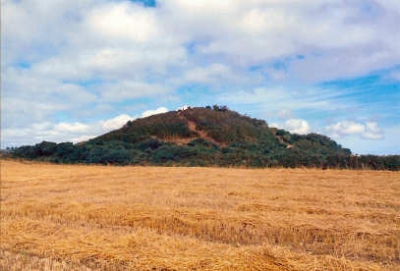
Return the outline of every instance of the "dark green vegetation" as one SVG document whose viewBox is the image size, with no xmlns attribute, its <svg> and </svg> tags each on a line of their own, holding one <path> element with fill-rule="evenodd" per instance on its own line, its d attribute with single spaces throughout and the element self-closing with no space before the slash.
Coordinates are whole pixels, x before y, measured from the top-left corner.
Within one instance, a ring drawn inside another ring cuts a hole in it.
<svg viewBox="0 0 400 271">
<path fill-rule="evenodd" d="M 265 121 L 251 118 L 230 110 L 223 105 L 203 108 L 191 108 L 180 111 L 174 111 L 128 122 L 121 128 L 80 144 L 44 142 L 31 146 L 23 146 L 12 150 L 11 154 L 15 157 L 48 161 L 59 163 L 77 163 L 158 165 L 201 166 L 290 167 L 352 168 L 357 169 L 362 168 L 400 170 L 400 156 L 374 156 L 370 155 L 360 156 L 351 155 L 350 150 L 343 148 L 334 141 L 325 136 L 316 134 L 300 135 L 290 133 L 284 130 L 269 127 Z"/>
</svg>

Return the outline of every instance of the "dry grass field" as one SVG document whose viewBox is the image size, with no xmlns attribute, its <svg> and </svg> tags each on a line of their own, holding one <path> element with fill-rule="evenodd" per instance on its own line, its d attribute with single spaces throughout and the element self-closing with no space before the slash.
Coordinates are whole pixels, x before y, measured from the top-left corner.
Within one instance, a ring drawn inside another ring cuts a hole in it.
<svg viewBox="0 0 400 271">
<path fill-rule="evenodd" d="M 296 169 L 237 169 L 201 168 L 123 167 L 67 165 L 53 165 L 2 160 L 1 165 L 1 247 L 0 270 L 400 270 L 400 172 Z"/>
</svg>

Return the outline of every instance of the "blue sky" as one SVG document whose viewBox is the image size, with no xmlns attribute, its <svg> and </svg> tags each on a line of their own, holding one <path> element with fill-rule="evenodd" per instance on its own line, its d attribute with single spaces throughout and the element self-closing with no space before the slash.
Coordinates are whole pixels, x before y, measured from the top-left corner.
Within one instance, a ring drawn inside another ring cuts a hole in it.
<svg viewBox="0 0 400 271">
<path fill-rule="evenodd" d="M 1 33 L 2 73 L 1 88 L 1 148 L 37 143 L 43 140 L 79 142 L 120 127 L 129 120 L 186 106 L 224 105 L 243 114 L 266 120 L 271 125 L 301 134 L 315 132 L 327 135 L 355 153 L 366 154 L 400 154 L 398 139 L 400 132 L 400 19 L 400 2 L 396 0 L 303 0 L 196 1 L 178 0 L 141 1 L 73 0 L 2 0 Z"/>
</svg>

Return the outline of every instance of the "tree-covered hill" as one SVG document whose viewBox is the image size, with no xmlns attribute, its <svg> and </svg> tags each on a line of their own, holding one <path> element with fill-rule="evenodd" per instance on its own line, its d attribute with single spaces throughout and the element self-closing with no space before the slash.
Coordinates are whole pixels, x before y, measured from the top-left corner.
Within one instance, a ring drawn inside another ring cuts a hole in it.
<svg viewBox="0 0 400 271">
<path fill-rule="evenodd" d="M 168 112 L 128 122 L 121 128 L 79 144 L 44 142 L 31 146 L 23 146 L 12 150 L 12 155 L 16 157 L 49 161 L 60 163 L 83 163 L 160 165 L 201 166 L 235 166 L 258 167 L 310 167 L 333 168 L 365 168 L 399 170 L 400 166 L 400 156 L 353 156 L 349 149 L 343 148 L 334 141 L 324 135 L 312 134 L 304 135 L 292 134 L 284 130 L 269 127 L 265 121 L 244 116 L 223 106 L 208 106 Z"/>
</svg>

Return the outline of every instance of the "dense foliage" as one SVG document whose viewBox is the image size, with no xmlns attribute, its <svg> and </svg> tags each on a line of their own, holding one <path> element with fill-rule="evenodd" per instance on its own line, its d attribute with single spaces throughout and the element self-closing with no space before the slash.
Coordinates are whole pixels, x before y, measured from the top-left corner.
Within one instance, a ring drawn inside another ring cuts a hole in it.
<svg viewBox="0 0 400 271">
<path fill-rule="evenodd" d="M 59 163 L 85 163 L 125 165 L 129 164 L 152 165 L 211 166 L 235 167 L 239 166 L 252 167 L 306 167 L 368 169 L 389 170 L 400 170 L 400 156 L 396 155 L 388 156 L 377 156 L 367 155 L 359 156 L 351 155 L 350 150 L 343 148 L 334 141 L 323 135 L 313 134 L 304 135 L 292 134 L 284 130 L 269 127 L 265 121 L 256 119 L 241 115 L 223 106 L 214 106 L 203 108 L 191 108 L 184 110 L 170 112 L 128 122 L 122 128 L 80 144 L 74 144 L 67 142 L 57 144 L 52 142 L 44 141 L 33 146 L 23 146 L 12 150 L 12 155 L 16 157 L 49 161 Z"/>
</svg>

